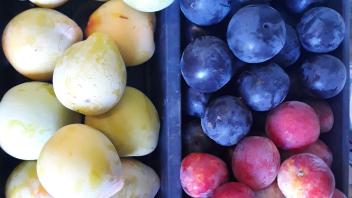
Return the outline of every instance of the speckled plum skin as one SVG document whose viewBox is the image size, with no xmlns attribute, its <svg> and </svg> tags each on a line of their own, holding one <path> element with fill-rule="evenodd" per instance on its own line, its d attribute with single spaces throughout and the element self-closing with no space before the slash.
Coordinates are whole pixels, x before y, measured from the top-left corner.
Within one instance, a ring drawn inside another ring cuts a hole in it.
<svg viewBox="0 0 352 198">
<path fill-rule="evenodd" d="M 226 165 L 221 159 L 212 155 L 204 153 L 191 153 L 184 158 L 181 164 L 180 176 L 182 188 L 189 196 L 197 198 L 207 198 L 212 196 L 216 188 L 227 181 L 229 176 Z"/>
<path fill-rule="evenodd" d="M 273 183 L 278 173 L 280 166 L 280 155 L 278 150 L 274 144 L 270 139 L 263 137 L 255 136 L 244 138 L 238 145 L 237 145 L 233 153 L 232 158 L 232 166 L 233 172 L 237 180 L 249 186 L 252 190 L 257 190 L 265 188 L 269 186 Z"/>
<path fill-rule="evenodd" d="M 336 188 L 332 197 L 333 198 L 346 198 L 348 197 L 339 190 L 337 189 Z"/>
<path fill-rule="evenodd" d="M 288 93 L 290 85 L 290 81 L 289 77 L 285 71 L 281 67 L 274 63 L 262 66 L 252 66 L 249 70 L 242 72 L 238 80 L 239 87 L 239 91 L 241 96 L 244 100 L 247 105 L 252 109 L 256 111 L 267 111 L 277 106 L 284 100 Z"/>
<path fill-rule="evenodd" d="M 231 52 L 228 48 L 225 42 L 218 38 L 213 36 L 203 36 L 197 38 L 186 47 L 182 55 L 181 62 L 180 61 L 181 68 L 181 72 L 184 79 L 189 86 L 201 92 L 205 93 L 209 93 L 217 91 L 229 82 L 234 72 L 234 58 Z"/>
<path fill-rule="evenodd" d="M 334 123 L 334 115 L 331 107 L 327 102 L 322 100 L 320 101 L 314 101 L 310 100 L 312 101 L 307 101 L 307 105 L 308 104 L 314 109 L 317 114 L 319 118 L 321 132 L 324 133 L 331 131 L 332 128 Z"/>
<path fill-rule="evenodd" d="M 325 0 L 284 0 L 285 5 L 291 12 L 296 14 L 300 14 L 307 10 L 309 8 L 315 5 L 321 4 L 327 1 Z"/>
<path fill-rule="evenodd" d="M 224 19 L 227 16 L 231 9 L 231 0 L 215 0 L 217 1 L 211 0 L 181 0 L 180 2 L 180 6 L 181 10 L 188 20 L 198 25 L 204 25 L 202 26 L 212 25 L 218 23 Z"/>
<path fill-rule="evenodd" d="M 273 59 L 273 61 L 283 67 L 287 67 L 293 65 L 299 58 L 301 54 L 301 48 L 297 33 L 295 29 L 291 26 L 286 24 L 286 41 L 284 46 L 280 52 Z"/>
<path fill-rule="evenodd" d="M 252 113 L 248 109 L 238 98 L 231 96 L 222 96 L 210 102 L 207 108 L 204 116 L 201 120 L 201 124 L 204 131 L 207 135 L 217 143 L 224 146 L 229 146 L 237 144 L 244 136 L 248 134 L 253 122 Z"/>
<path fill-rule="evenodd" d="M 297 30 L 302 46 L 308 51 L 316 53 L 325 53 L 330 52 L 336 49 L 340 45 L 344 38 L 345 34 L 345 23 L 341 15 L 336 11 L 330 8 L 324 7 L 319 7 L 308 10 L 303 16 L 297 26 Z"/>
<path fill-rule="evenodd" d="M 337 58 L 333 56 L 326 54 L 321 55 L 315 55 L 306 59 L 300 67 L 298 73 L 300 79 L 303 85 L 307 90 L 310 94 L 316 97 L 324 99 L 328 99 L 333 97 L 339 94 L 343 89 L 345 85 L 347 76 L 346 68 L 344 64 Z"/>
<path fill-rule="evenodd" d="M 331 151 L 327 145 L 323 142 L 320 140 L 318 140 L 318 141 L 304 148 L 300 149 L 296 149 L 288 151 L 286 155 L 288 156 L 286 157 L 294 156 L 292 155 L 303 153 L 308 153 L 313 154 L 319 157 L 330 167 L 331 167 L 333 160 L 333 156 Z"/>
<path fill-rule="evenodd" d="M 268 60 L 278 54 L 285 44 L 286 36 L 286 30 L 285 23 L 280 14 L 280 13 L 270 6 L 263 4 L 256 4 L 247 6 L 239 10 L 232 18 L 229 24 L 227 32 L 227 41 L 230 48 L 237 58 L 248 63 L 260 63 Z"/>
<path fill-rule="evenodd" d="M 280 148 L 286 150 L 301 148 L 313 143 L 317 141 L 319 137 L 320 133 L 320 128 L 319 121 L 318 117 L 315 112 L 310 106 L 305 103 L 297 101 L 289 101 L 283 103 L 274 109 L 268 114 L 266 122 L 266 133 L 271 140 Z"/>
<path fill-rule="evenodd" d="M 212 198 L 255 198 L 255 194 L 254 193 L 249 187 L 244 184 L 236 182 L 230 182 L 225 184 L 224 184 L 215 190 L 214 194 Z"/>
<path fill-rule="evenodd" d="M 280 168 L 278 176 L 278 185 L 280 189 L 285 196 L 289 198 L 329 198 L 333 195 L 335 188 L 335 181 L 334 176 L 330 169 L 323 160 L 316 156 L 312 154 L 305 153 L 296 155 L 284 161 Z"/>
</svg>

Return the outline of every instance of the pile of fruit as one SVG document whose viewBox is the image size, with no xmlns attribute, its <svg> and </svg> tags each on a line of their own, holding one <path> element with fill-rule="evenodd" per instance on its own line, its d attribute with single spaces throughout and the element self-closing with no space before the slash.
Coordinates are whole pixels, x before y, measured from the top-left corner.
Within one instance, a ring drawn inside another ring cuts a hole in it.
<svg viewBox="0 0 352 198">
<path fill-rule="evenodd" d="M 140 65 L 146 62 L 153 56 L 155 49 L 154 39 L 155 21 L 155 12 L 165 8 L 172 3 L 172 0 L 162 1 L 110 0 L 103 4 L 92 13 L 85 29 L 86 40 L 80 27 L 71 19 L 53 8 L 63 4 L 68 0 L 29 0 L 40 7 L 24 10 L 8 22 L 2 34 L 2 47 L 8 62 L 20 73 L 32 81 L 16 85 L 6 92 L 0 103 L 0 146 L 7 153 L 13 157 L 24 161 L 15 168 L 7 180 L 6 191 L 6 198 L 24 197 L 91 198 L 117 198 L 136 197 L 151 198 L 156 195 L 160 187 L 160 179 L 153 169 L 131 157 L 145 156 L 154 151 L 158 143 L 160 124 L 157 110 L 149 98 L 140 91 L 132 87 L 126 86 L 128 67 Z"/>
<path fill-rule="evenodd" d="M 335 179 L 330 167 L 333 161 L 332 152 L 324 142 L 319 139 L 321 133 L 328 133 L 332 130 L 334 122 L 333 111 L 326 100 L 337 96 L 344 88 L 347 76 L 346 67 L 342 61 L 332 55 L 344 40 L 346 28 L 344 19 L 336 10 L 329 8 L 326 0 L 189 0 L 180 0 L 181 9 L 184 16 L 183 33 L 183 42 L 186 44 L 180 61 L 182 75 L 185 82 L 183 103 L 184 115 L 184 125 L 182 133 L 184 158 L 182 162 L 180 173 L 181 184 L 185 193 L 192 197 L 235 198 L 273 198 L 277 197 L 300 198 L 328 198 L 346 197 L 335 186 Z"/>
</svg>

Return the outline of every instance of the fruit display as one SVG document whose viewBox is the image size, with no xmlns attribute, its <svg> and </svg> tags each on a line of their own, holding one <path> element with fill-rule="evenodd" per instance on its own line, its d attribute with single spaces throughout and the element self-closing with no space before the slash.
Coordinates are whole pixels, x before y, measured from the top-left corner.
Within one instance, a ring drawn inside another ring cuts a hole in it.
<svg viewBox="0 0 352 198">
<path fill-rule="evenodd" d="M 341 172 L 341 156 L 335 156 L 343 151 L 335 143 L 337 137 L 342 139 L 342 130 L 337 123 L 341 121 L 341 111 L 336 107 L 346 93 L 342 93 L 348 80 L 346 62 L 340 54 L 347 31 L 346 21 L 332 4 L 325 0 L 300 0 L 294 1 L 254 0 L 213 1 L 205 6 L 206 0 L 181 0 L 180 5 L 183 16 L 181 24 L 181 51 L 180 66 L 183 79 L 182 108 L 182 151 L 183 159 L 180 171 L 180 179 L 183 190 L 188 196 L 196 198 L 245 198 L 249 197 L 264 198 L 317 198 L 346 197 L 337 187 L 341 188 Z M 210 182 L 209 178 L 222 174 L 228 170 L 230 177 L 220 182 L 218 177 Z M 215 159 L 227 165 L 225 170 L 221 168 L 214 170 Z M 216 38 L 219 45 L 210 44 L 210 38 Z M 211 156 L 214 160 L 205 161 L 206 156 Z M 227 57 L 227 62 L 218 57 Z M 219 44 L 227 40 L 227 45 Z M 228 56 L 227 47 L 232 54 Z"/>
<path fill-rule="evenodd" d="M 106 2 L 75 0 L 39 0 L 19 1 L 5 0 L 0 3 L 0 21 L 2 37 L 0 60 L 0 91 L 1 95 L 0 108 L 0 174 L 0 197 L 13 198 L 47 198 L 52 197 L 83 198 L 153 198 L 163 194 L 160 190 L 164 173 L 159 163 L 165 159 L 159 152 L 159 132 L 161 128 L 161 121 L 165 116 L 159 117 L 159 111 L 164 112 L 162 103 L 155 94 L 164 90 L 157 86 L 150 86 L 157 70 L 160 66 L 155 67 L 152 58 L 157 47 L 154 38 L 157 27 L 155 12 L 168 7 L 174 1 L 133 1 L 113 0 Z M 141 65 L 132 69 L 126 66 Z M 119 157 L 138 157 L 138 159 Z"/>
</svg>

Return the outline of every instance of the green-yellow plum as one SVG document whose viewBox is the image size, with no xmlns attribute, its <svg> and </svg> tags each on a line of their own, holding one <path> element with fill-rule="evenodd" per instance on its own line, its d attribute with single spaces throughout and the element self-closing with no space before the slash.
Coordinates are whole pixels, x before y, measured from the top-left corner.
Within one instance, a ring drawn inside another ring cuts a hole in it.
<svg viewBox="0 0 352 198">
<path fill-rule="evenodd" d="M 83 124 L 72 124 L 59 129 L 57 132 L 48 142 L 41 153 L 37 163 L 37 172 L 39 180 L 43 186 L 53 197 L 64 198 L 108 198 L 118 192 L 123 186 L 123 173 L 120 160 L 115 148 L 108 138 L 99 131 Z"/>
<path fill-rule="evenodd" d="M 6 198 L 52 198 L 42 186 L 39 181 L 37 176 L 36 165 L 36 161 L 25 161 L 21 163 L 13 170 L 13 171 L 7 180 L 6 186 L 5 189 Z"/>
<path fill-rule="evenodd" d="M 105 114 L 97 116 L 85 116 L 85 123 L 103 132 L 114 144 L 120 156 L 124 157 L 127 156 L 142 156 L 150 153 L 157 147 L 160 125 L 158 114 L 155 107 L 148 97 L 138 90 L 131 87 L 127 87 L 123 96 L 119 103 L 111 110 Z"/>
<path fill-rule="evenodd" d="M 175 1 L 173 0 L 135 0 L 124 0 L 125 3 L 137 10 L 139 10 L 145 12 L 154 12 L 159 11 L 167 7 L 173 3 Z"/>
<path fill-rule="evenodd" d="M 160 187 L 160 180 L 158 176 L 153 169 L 146 165 L 136 160 L 126 158 L 121 160 L 123 170 L 124 182 L 125 180 L 124 187 L 118 193 L 110 198 L 154 198 L 158 191 Z"/>
<path fill-rule="evenodd" d="M 69 0 L 28 0 L 31 2 L 40 7 L 50 8 L 54 8 L 62 5 L 68 1 Z"/>
<path fill-rule="evenodd" d="M 94 33 L 87 40 L 74 44 L 64 52 L 63 56 L 58 59 L 54 72 L 53 81 L 54 90 L 60 102 L 65 106 L 70 109 L 86 115 L 95 115 L 102 114 L 108 111 L 117 104 L 123 94 L 126 84 L 126 70 L 125 65 L 118 48 L 115 43 L 108 35 L 101 33 Z"/>
<path fill-rule="evenodd" d="M 24 11 L 16 16 L 7 24 L 2 37 L 2 46 L 7 59 L 18 72 L 27 77 L 34 80 L 51 80 L 54 69 L 56 60 L 61 56 L 68 47 L 82 39 L 83 35 L 82 31 L 75 22 L 60 12 L 51 9 L 41 8 L 34 8 Z"/>
<path fill-rule="evenodd" d="M 147 13 L 138 11 L 130 7 L 121 0 L 110 0 L 97 9 L 90 17 L 86 29 L 86 34 L 90 35 L 96 32 L 103 32 L 109 35 L 114 39 L 118 46 L 122 56 L 127 66 L 133 66 L 141 64 L 147 61 L 153 56 L 155 49 L 154 39 L 155 17 L 154 13 Z"/>
<path fill-rule="evenodd" d="M 16 86 L 7 91 L 0 103 L 0 145 L 3 150 L 13 157 L 25 160 L 36 160 L 45 144 L 54 133 L 60 128 L 68 124 L 80 122 L 80 115 L 64 107 L 56 98 L 51 84 L 42 82 L 28 82 Z"/>
</svg>

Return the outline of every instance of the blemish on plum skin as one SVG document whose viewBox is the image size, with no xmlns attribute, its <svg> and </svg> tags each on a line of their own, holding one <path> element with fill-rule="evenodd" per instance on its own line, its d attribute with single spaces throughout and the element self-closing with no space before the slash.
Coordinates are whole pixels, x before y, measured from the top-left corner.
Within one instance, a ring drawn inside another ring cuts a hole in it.
<svg viewBox="0 0 352 198">
<path fill-rule="evenodd" d="M 119 18 L 128 20 L 129 18 L 127 16 L 121 15 L 120 14 Z"/>
</svg>

